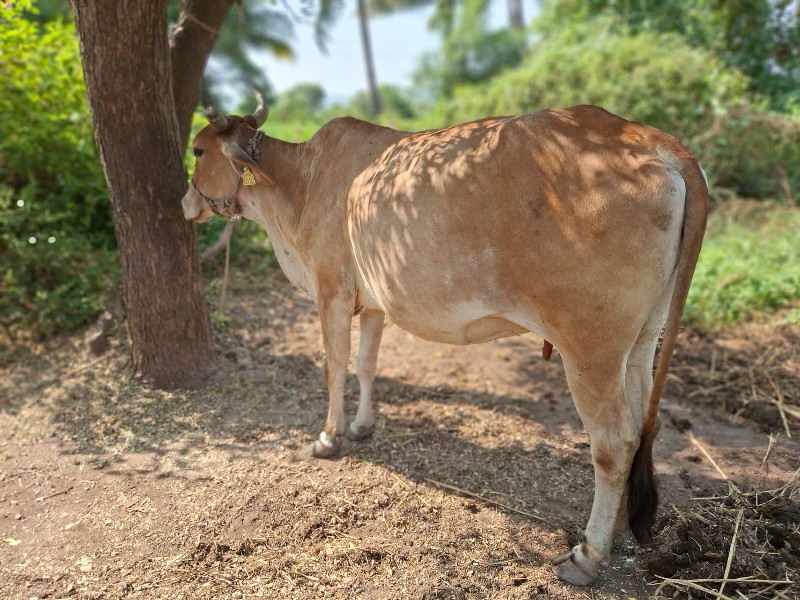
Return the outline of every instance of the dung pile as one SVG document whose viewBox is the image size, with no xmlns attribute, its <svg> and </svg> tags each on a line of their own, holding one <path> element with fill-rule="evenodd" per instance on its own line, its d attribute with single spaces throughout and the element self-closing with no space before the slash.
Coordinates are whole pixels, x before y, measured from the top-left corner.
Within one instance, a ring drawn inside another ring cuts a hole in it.
<svg viewBox="0 0 800 600">
<path fill-rule="evenodd" d="M 645 551 L 645 563 L 649 573 L 659 579 L 654 596 L 662 598 L 718 598 L 723 599 L 800 598 L 800 472 L 788 483 L 777 490 L 741 492 L 732 485 L 728 496 L 698 499 L 690 512 L 673 507 L 662 515 L 654 544 Z"/>
</svg>

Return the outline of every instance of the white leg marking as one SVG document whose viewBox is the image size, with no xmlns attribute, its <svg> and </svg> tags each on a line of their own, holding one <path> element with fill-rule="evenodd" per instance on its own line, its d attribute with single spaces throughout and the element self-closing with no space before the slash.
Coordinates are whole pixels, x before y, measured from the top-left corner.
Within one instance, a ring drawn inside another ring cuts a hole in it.
<svg viewBox="0 0 800 600">
<path fill-rule="evenodd" d="M 368 436 L 374 431 L 375 419 L 371 397 L 372 387 L 377 367 L 377 359 L 383 331 L 385 315 L 382 311 L 366 311 L 360 317 L 360 344 L 356 367 L 360 385 L 360 401 L 355 419 L 351 424 L 347 434 L 350 439 L 360 440 Z"/>
<path fill-rule="evenodd" d="M 624 368 L 621 358 L 618 364 L 593 364 L 588 370 L 579 368 L 572 360 L 565 356 L 565 368 L 569 385 L 576 407 L 590 438 L 595 475 L 595 494 L 590 518 L 586 528 L 584 540 L 553 569 L 560 578 L 577 585 L 587 585 L 596 579 L 599 567 L 607 563 L 613 542 L 615 526 L 624 494 L 628 472 L 639 440 L 639 430 L 625 399 L 624 382 Z"/>
</svg>

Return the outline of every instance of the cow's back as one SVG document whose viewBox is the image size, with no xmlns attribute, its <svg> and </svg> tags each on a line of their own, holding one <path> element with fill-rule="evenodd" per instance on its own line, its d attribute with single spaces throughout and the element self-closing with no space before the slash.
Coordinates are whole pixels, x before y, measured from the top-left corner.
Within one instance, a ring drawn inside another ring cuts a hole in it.
<svg viewBox="0 0 800 600">
<path fill-rule="evenodd" d="M 676 142 L 657 130 L 626 121 L 596 107 L 575 107 L 515 117 L 491 118 L 446 129 L 409 135 L 389 147 L 355 179 L 348 198 L 350 238 L 360 275 L 371 296 L 398 324 L 424 337 L 453 342 L 480 319 L 496 319 L 478 330 L 492 338 L 519 332 L 519 328 L 496 322 L 523 310 L 537 314 L 543 334 L 560 319 L 556 311 L 548 307 L 570 305 L 570 314 L 586 314 L 586 323 L 559 326 L 560 331 L 589 326 L 598 318 L 613 319 L 636 312 L 648 313 L 664 289 L 673 270 L 680 237 L 685 192 L 682 178 L 658 153 Z M 631 298 L 642 306 L 619 306 L 619 291 L 632 286 L 651 291 Z"/>
</svg>

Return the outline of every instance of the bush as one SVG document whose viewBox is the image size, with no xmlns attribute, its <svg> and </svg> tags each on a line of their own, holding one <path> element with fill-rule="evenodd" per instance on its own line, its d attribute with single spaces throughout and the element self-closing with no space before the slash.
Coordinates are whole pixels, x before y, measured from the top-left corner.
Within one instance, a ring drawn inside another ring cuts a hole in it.
<svg viewBox="0 0 800 600">
<path fill-rule="evenodd" d="M 283 123 L 313 121 L 323 108 L 326 100 L 325 90 L 318 83 L 300 83 L 280 94 L 277 103 L 270 111 L 272 120 L 276 120 Z"/>
<path fill-rule="evenodd" d="M 37 338 L 83 324 L 95 315 L 117 273 L 113 227 L 104 179 L 92 137 L 91 120 L 86 100 L 74 26 L 57 20 L 41 25 L 27 19 L 23 11 L 33 11 L 31 2 L 20 1 L 0 12 L 0 112 L 4 129 L 0 137 L 0 256 L 3 269 L 0 281 L 0 322 L 10 338 L 26 332 Z"/>
<path fill-rule="evenodd" d="M 102 310 L 106 299 L 118 278 L 118 261 L 116 251 L 103 245 L 94 246 L 76 230 L 72 215 L 65 212 L 50 212 L 33 202 L 27 203 L 10 188 L 2 186 L 0 190 L 0 252 L 4 269 L 0 273 L 0 322 L 9 341 L 23 337 L 43 338 L 63 330 L 71 329 L 88 322 Z"/>
<path fill-rule="evenodd" d="M 693 47 L 702 47 L 713 53 L 726 67 L 741 71 L 748 76 L 750 93 L 767 98 L 770 108 L 785 112 L 800 86 L 800 22 L 797 3 L 793 0 L 748 0 L 732 2 L 723 2 L 719 0 L 600 0 L 551 0 L 537 21 L 541 30 L 558 30 L 574 22 L 591 20 L 603 16 L 613 19 L 634 33 L 645 31 L 677 33 Z"/>
<path fill-rule="evenodd" d="M 691 324 L 714 328 L 746 320 L 763 313 L 770 313 L 796 302 L 800 295 L 800 210 L 751 203 L 743 205 L 735 202 L 711 219 L 688 299 L 684 319 Z"/>
<path fill-rule="evenodd" d="M 754 198 L 776 198 L 784 200 L 800 199 L 800 122 L 786 115 L 770 112 L 749 105 L 729 110 L 726 114 L 715 116 L 707 128 L 696 133 L 687 141 L 687 145 L 699 156 L 704 167 L 712 177 L 712 183 L 717 187 L 729 189 L 740 196 Z"/>
<path fill-rule="evenodd" d="M 738 105 L 744 97 L 748 80 L 736 71 L 726 71 L 709 52 L 691 48 L 678 35 L 647 32 L 631 35 L 617 33 L 608 19 L 598 19 L 591 23 L 580 23 L 555 32 L 538 43 L 518 68 L 500 75 L 478 89 L 469 87 L 460 89 L 445 109 L 449 120 L 464 120 L 492 114 L 516 114 L 544 108 L 582 104 L 597 104 L 614 113 L 652 125 L 682 138 L 707 126 L 715 114 L 723 114 L 728 107 Z"/>
<path fill-rule="evenodd" d="M 401 128 L 416 117 L 416 108 L 407 90 L 391 84 L 382 84 L 377 87 L 381 103 L 381 113 L 377 116 L 372 115 L 372 105 L 368 90 L 363 90 L 357 93 L 345 104 L 335 104 L 317 115 L 321 123 L 336 117 L 345 115 L 393 127 Z"/>
<path fill-rule="evenodd" d="M 729 188 L 736 194 L 754 197 L 791 197 L 800 190 L 800 123 L 787 116 L 770 112 L 748 102 L 747 78 L 736 70 L 725 68 L 709 51 L 690 47 L 678 34 L 644 31 L 634 34 L 625 34 L 625 27 L 604 16 L 590 23 L 578 22 L 555 32 L 540 42 L 518 69 L 504 73 L 478 88 L 465 87 L 457 91 L 453 99 L 439 107 L 448 122 L 468 120 L 488 115 L 517 114 L 542 108 L 586 104 L 597 104 L 618 115 L 659 128 L 681 139 L 688 148 L 697 154 L 713 185 Z"/>
</svg>

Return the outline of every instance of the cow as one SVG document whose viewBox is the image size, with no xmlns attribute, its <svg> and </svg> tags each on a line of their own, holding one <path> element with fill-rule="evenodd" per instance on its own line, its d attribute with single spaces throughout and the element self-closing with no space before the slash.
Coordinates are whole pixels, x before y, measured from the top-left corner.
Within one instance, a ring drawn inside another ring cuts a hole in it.
<svg viewBox="0 0 800 600">
<path fill-rule="evenodd" d="M 283 271 L 294 286 L 306 291 L 319 307 L 329 402 L 325 428 L 309 448 L 313 457 L 334 457 L 343 436 L 363 441 L 376 427 L 371 392 L 385 319 L 424 339 L 452 344 L 473 344 L 533 331 L 559 350 L 573 401 L 590 439 L 595 485 L 591 514 L 580 543 L 552 563 L 558 577 L 575 585 L 590 585 L 608 562 L 615 536 L 631 531 L 640 543 L 650 542 L 658 499 L 652 455 L 659 405 L 686 298 L 702 242 L 708 210 L 707 180 L 695 157 L 675 138 L 654 128 L 621 118 L 593 105 L 551 109 L 519 116 L 493 117 L 436 130 L 404 132 L 347 117 L 332 119 L 305 143 L 290 143 L 268 137 L 259 129 L 268 116 L 261 101 L 255 112 L 245 117 L 208 112 L 209 123 L 193 140 L 196 169 L 181 206 L 186 220 L 201 223 L 216 215 L 254 220 L 265 227 Z M 354 420 L 346 427 L 342 395 L 350 352 L 351 320 L 360 319 L 360 344 L 356 365 L 361 397 Z M 655 375 L 653 365 L 662 327 L 664 332 Z"/>
</svg>

